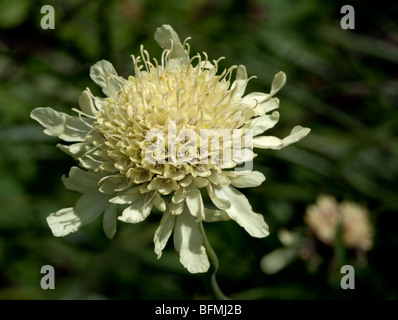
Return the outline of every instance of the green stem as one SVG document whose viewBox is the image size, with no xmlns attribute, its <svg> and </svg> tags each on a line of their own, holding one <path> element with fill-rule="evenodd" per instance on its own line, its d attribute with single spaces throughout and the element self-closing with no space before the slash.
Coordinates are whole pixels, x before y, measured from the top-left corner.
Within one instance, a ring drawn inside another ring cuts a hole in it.
<svg viewBox="0 0 398 320">
<path fill-rule="evenodd" d="M 202 221 L 200 224 L 200 228 L 204 241 L 204 246 L 206 250 L 209 259 L 210 265 L 209 270 L 203 274 L 203 278 L 206 286 L 209 292 L 213 299 L 222 300 L 230 300 L 221 290 L 217 282 L 216 278 L 216 274 L 219 265 L 217 256 L 210 244 L 206 236 L 205 230 L 204 229 Z"/>
</svg>

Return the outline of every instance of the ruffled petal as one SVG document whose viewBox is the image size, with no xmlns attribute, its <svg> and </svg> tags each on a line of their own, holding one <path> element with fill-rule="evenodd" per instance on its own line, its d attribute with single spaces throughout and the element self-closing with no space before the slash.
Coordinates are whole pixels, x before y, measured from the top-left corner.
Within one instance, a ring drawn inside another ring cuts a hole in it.
<svg viewBox="0 0 398 320">
<path fill-rule="evenodd" d="M 246 124 L 242 129 L 252 129 L 253 131 L 253 136 L 256 136 L 263 133 L 265 131 L 274 127 L 279 120 L 279 112 L 275 111 L 271 114 L 267 114 L 263 116 L 255 118 Z"/>
<path fill-rule="evenodd" d="M 207 186 L 207 190 L 210 198 L 214 205 L 218 208 L 222 210 L 225 210 L 231 207 L 231 204 L 228 199 L 218 197 L 215 193 L 212 184 L 209 183 Z"/>
<path fill-rule="evenodd" d="M 41 107 L 33 110 L 30 114 L 31 118 L 35 120 L 45 127 L 44 133 L 50 136 L 58 136 L 62 134 L 65 128 L 67 121 L 70 117 L 69 115 L 56 111 L 51 108 L 47 107 Z"/>
<path fill-rule="evenodd" d="M 155 232 L 154 238 L 154 242 L 155 248 L 154 250 L 157 255 L 158 260 L 161 257 L 163 249 L 164 249 L 172 233 L 174 226 L 176 218 L 176 216 L 172 215 L 169 210 L 163 214 L 163 215 L 159 226 Z"/>
<path fill-rule="evenodd" d="M 229 178 L 231 182 L 232 185 L 238 188 L 240 188 L 255 187 L 260 185 L 265 181 L 265 177 L 261 172 L 255 171 L 226 171 L 225 173 Z"/>
<path fill-rule="evenodd" d="M 182 265 L 191 273 L 205 273 L 209 268 L 210 264 L 203 244 L 204 240 L 200 229 L 200 225 L 195 222 L 195 217 L 192 216 L 186 208 L 182 214 L 178 215 L 175 222 L 174 233 L 174 243 L 175 249 L 179 254 Z"/>
<path fill-rule="evenodd" d="M 292 130 L 290 134 L 286 138 L 282 139 L 272 136 L 262 136 L 253 138 L 253 147 L 265 149 L 280 149 L 298 141 L 305 137 L 311 130 L 309 128 L 305 128 L 300 126 L 295 126 Z"/>
<path fill-rule="evenodd" d="M 156 29 L 154 36 L 155 41 L 161 46 L 163 50 L 170 50 L 169 63 L 179 65 L 184 64 L 188 64 L 189 60 L 188 53 L 184 48 L 182 44 L 178 35 L 170 25 L 163 25 Z"/>
<path fill-rule="evenodd" d="M 191 185 L 191 186 L 188 187 L 187 191 L 186 202 L 189 210 L 192 215 L 197 218 L 197 222 L 203 221 L 204 217 L 204 207 L 202 198 L 200 190 L 195 187 Z"/>
<path fill-rule="evenodd" d="M 31 118 L 37 121 L 46 128 L 43 132 L 50 136 L 56 136 L 63 140 L 70 142 L 76 142 L 83 141 L 88 132 L 92 129 L 78 117 L 73 117 L 61 112 L 56 111 L 51 108 L 47 107 L 41 107 L 34 109 L 31 113 Z M 86 118 L 85 122 L 92 122 Z"/>
<path fill-rule="evenodd" d="M 119 77 L 114 67 L 110 62 L 105 60 L 101 60 L 94 64 L 90 69 L 90 76 L 93 81 L 102 88 L 103 92 L 108 96 L 113 96 L 115 92 L 120 89 L 121 83 L 123 81 L 121 77 Z"/>
<path fill-rule="evenodd" d="M 230 208 L 225 209 L 230 218 L 234 220 L 246 230 L 251 236 L 259 238 L 268 236 L 269 232 L 268 229 L 268 225 L 266 224 L 262 215 L 257 213 L 253 212 L 252 208 L 249 202 L 245 196 L 233 187 L 231 186 L 222 187 L 214 186 L 214 194 L 218 197 L 223 199 L 227 199 L 231 204 Z"/>
<path fill-rule="evenodd" d="M 81 109 L 85 114 L 89 115 L 94 116 L 95 112 L 97 111 L 92 100 L 90 93 L 86 90 L 85 89 L 79 98 L 79 105 Z"/>
<path fill-rule="evenodd" d="M 241 103 L 251 108 L 253 108 L 252 111 L 254 112 L 253 116 L 262 116 L 269 112 L 279 108 L 279 99 L 275 98 L 271 98 L 270 94 L 261 93 L 257 92 L 253 92 L 243 97 Z"/>
<path fill-rule="evenodd" d="M 55 237 L 61 237 L 77 231 L 82 225 L 80 217 L 76 215 L 75 210 L 71 207 L 69 208 L 65 208 L 58 211 L 49 215 L 46 220 L 52 232 Z"/>
</svg>

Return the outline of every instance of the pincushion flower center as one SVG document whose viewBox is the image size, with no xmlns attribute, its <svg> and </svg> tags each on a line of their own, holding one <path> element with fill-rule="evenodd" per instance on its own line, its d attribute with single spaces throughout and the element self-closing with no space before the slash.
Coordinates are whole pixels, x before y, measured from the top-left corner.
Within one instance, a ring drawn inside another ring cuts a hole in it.
<svg viewBox="0 0 398 320">
<path fill-rule="evenodd" d="M 189 64 L 176 67 L 158 65 L 155 59 L 151 64 L 147 51 L 142 51 L 147 57 L 140 63 L 141 59 L 134 59 L 135 76 L 131 76 L 120 85 L 120 89 L 102 101 L 102 107 L 96 114 L 96 125 L 104 140 L 96 142 L 102 152 L 114 162 L 113 168 L 137 182 L 150 181 L 154 175 L 167 179 L 173 177 L 176 181 L 181 180 L 195 168 L 199 175 L 209 175 L 208 169 L 216 167 L 222 161 L 217 153 L 218 161 L 208 161 L 209 157 L 220 149 L 220 144 L 232 138 L 233 130 L 242 125 L 242 114 L 246 111 L 241 102 L 241 98 L 236 89 L 230 87 L 230 78 L 235 66 L 217 75 L 218 62 L 214 60 L 214 65 L 202 60 L 200 55 L 195 56 Z M 109 165 L 104 165 L 103 169 L 109 171 Z M 195 67 L 191 64 L 194 60 L 198 60 Z"/>
</svg>

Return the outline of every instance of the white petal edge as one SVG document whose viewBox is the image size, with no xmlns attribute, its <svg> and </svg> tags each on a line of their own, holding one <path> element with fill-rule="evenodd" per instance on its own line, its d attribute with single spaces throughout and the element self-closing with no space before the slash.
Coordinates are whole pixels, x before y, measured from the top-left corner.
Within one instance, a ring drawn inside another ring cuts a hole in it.
<svg viewBox="0 0 398 320">
<path fill-rule="evenodd" d="M 203 273 L 208 271 L 210 265 L 205 248 L 203 245 L 204 240 L 201 232 L 199 223 L 195 222 L 195 219 L 186 208 L 183 213 L 177 216 L 176 218 L 174 230 L 174 243 L 175 249 L 179 254 L 182 265 L 191 273 Z"/>
<path fill-rule="evenodd" d="M 246 197 L 232 186 L 228 186 L 222 187 L 214 186 L 214 194 L 218 197 L 223 199 L 227 199 L 231 203 L 231 207 L 225 210 L 231 219 L 235 220 L 238 224 L 244 228 L 250 235 L 254 237 L 259 238 L 265 237 L 269 235 L 269 231 L 268 226 L 265 222 L 263 216 L 260 214 L 253 212 L 252 208 L 249 202 Z"/>
<path fill-rule="evenodd" d="M 90 129 L 79 117 L 73 117 L 61 112 L 55 111 L 54 109 L 47 107 L 40 107 L 35 109 L 31 113 L 31 118 L 37 121 L 46 128 L 43 132 L 50 136 L 56 136 L 63 140 L 70 142 L 78 142 L 83 141 Z M 86 118 L 88 123 L 91 121 Z"/>
<path fill-rule="evenodd" d="M 242 129 L 253 129 L 253 137 L 263 133 L 265 131 L 274 127 L 279 120 L 279 112 L 275 111 L 271 114 L 269 114 L 255 118 L 246 124 Z"/>
<path fill-rule="evenodd" d="M 311 129 L 299 126 L 294 127 L 289 135 L 283 139 L 278 138 L 273 136 L 262 136 L 253 138 L 253 147 L 257 148 L 268 149 L 274 149 L 278 150 L 283 148 L 302 139 L 307 136 Z"/>
<path fill-rule="evenodd" d="M 218 208 L 222 210 L 225 210 L 231 207 L 231 204 L 228 199 L 226 199 L 220 198 L 215 195 L 213 186 L 209 183 L 206 187 L 210 198 L 214 205 Z"/>
<path fill-rule="evenodd" d="M 201 193 L 199 189 L 191 185 L 187 188 L 187 190 L 186 203 L 189 210 L 192 215 L 197 218 L 197 222 L 201 221 L 205 218 L 204 213 L 204 207 L 202 198 Z"/>
<path fill-rule="evenodd" d="M 154 250 L 157 255 L 157 260 L 161 257 L 163 249 L 164 249 L 172 233 L 174 227 L 176 216 L 172 215 L 170 211 L 166 211 L 163 215 L 159 226 L 155 232 L 154 239 L 154 244 L 155 248 Z"/>
<path fill-rule="evenodd" d="M 112 96 L 114 92 L 120 88 L 120 84 L 121 80 L 112 64 L 106 60 L 101 60 L 96 63 L 90 68 L 90 76 L 93 81 L 102 88 L 103 92 L 108 96 Z"/>
<path fill-rule="evenodd" d="M 256 187 L 260 185 L 264 182 L 266 178 L 265 177 L 261 172 L 255 171 L 225 171 L 224 173 L 228 176 L 231 181 L 231 184 L 235 187 L 239 188 Z"/>
</svg>

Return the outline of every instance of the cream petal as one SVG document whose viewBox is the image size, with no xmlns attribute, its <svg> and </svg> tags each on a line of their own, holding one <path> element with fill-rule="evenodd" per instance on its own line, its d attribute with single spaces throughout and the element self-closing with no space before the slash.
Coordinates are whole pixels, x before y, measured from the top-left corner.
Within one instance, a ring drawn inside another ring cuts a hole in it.
<svg viewBox="0 0 398 320">
<path fill-rule="evenodd" d="M 96 109 L 92 100 L 90 93 L 86 90 L 85 89 L 79 98 L 79 105 L 81 109 L 85 114 L 89 115 L 94 116 L 97 110 Z"/>
<path fill-rule="evenodd" d="M 231 180 L 231 184 L 235 187 L 240 188 L 255 187 L 260 185 L 265 181 L 265 177 L 261 172 L 255 171 L 226 171 L 225 173 L 229 178 Z"/>
<path fill-rule="evenodd" d="M 75 210 L 71 207 L 69 208 L 65 208 L 58 211 L 49 215 L 46 220 L 52 232 L 55 237 L 62 237 L 75 232 L 82 226 L 82 223 L 80 217 L 76 215 Z"/>
<path fill-rule="evenodd" d="M 31 113 L 31 118 L 37 121 L 46 128 L 43 132 L 50 136 L 56 136 L 63 140 L 70 142 L 76 142 L 83 141 L 88 132 L 92 129 L 78 117 L 72 117 L 64 113 L 56 111 L 51 108 L 47 107 L 34 109 Z M 92 121 L 86 118 L 86 122 L 90 122 Z"/>
<path fill-rule="evenodd" d="M 290 134 L 286 138 L 282 139 L 272 136 L 262 136 L 253 138 L 253 146 L 258 148 L 267 149 L 280 149 L 298 141 L 305 137 L 311 130 L 309 128 L 305 128 L 300 126 L 295 126 L 292 130 Z"/>
<path fill-rule="evenodd" d="M 70 116 L 64 113 L 56 111 L 51 108 L 47 107 L 41 107 L 33 110 L 30 114 L 31 118 L 35 120 L 45 127 L 44 133 L 50 136 L 59 136 L 65 130 L 66 122 Z"/>
<path fill-rule="evenodd" d="M 274 95 L 285 85 L 286 81 L 286 74 L 283 72 L 278 72 L 274 77 L 272 82 L 270 95 L 272 96 Z"/>
<path fill-rule="evenodd" d="M 155 232 L 154 237 L 154 244 L 155 248 L 154 250 L 157 255 L 157 260 L 161 257 L 163 249 L 164 249 L 172 233 L 174 226 L 176 218 L 177 217 L 173 215 L 168 211 L 163 214 L 163 215 L 159 226 Z"/>
<path fill-rule="evenodd" d="M 102 178 L 99 182 L 100 187 L 99 188 L 100 191 L 109 195 L 113 195 L 118 191 L 122 191 L 118 188 L 126 184 L 126 177 L 120 174 L 117 175 L 107 176 L 106 176 Z"/>
<path fill-rule="evenodd" d="M 135 202 L 144 196 L 141 193 L 139 188 L 138 187 L 136 188 L 132 188 L 122 192 L 117 193 L 117 195 L 109 200 L 109 202 L 116 204 L 130 204 Z"/>
<path fill-rule="evenodd" d="M 92 145 L 85 142 L 78 142 L 80 143 L 76 143 L 69 145 L 56 144 L 58 145 L 56 146 L 62 150 L 62 151 L 71 156 L 75 159 L 77 159 L 80 157 L 92 147 Z"/>
<path fill-rule="evenodd" d="M 65 236 L 76 231 L 83 226 L 94 221 L 105 209 L 108 204 L 109 197 L 95 190 L 91 190 L 83 194 L 79 199 L 74 208 L 65 208 L 49 215 L 46 220 L 54 236 L 58 237 Z"/>
<path fill-rule="evenodd" d="M 306 136 L 308 135 L 311 130 L 310 128 L 306 128 L 301 126 L 295 126 L 292 130 L 289 136 L 283 139 L 284 145 L 285 146 L 289 145 L 298 141 L 302 139 Z"/>
<path fill-rule="evenodd" d="M 74 208 L 75 213 L 79 216 L 83 225 L 90 223 L 96 219 L 97 219 L 100 214 L 104 212 L 109 203 L 110 196 L 102 193 L 97 190 L 90 190 L 82 195 L 78 200 Z"/>
<path fill-rule="evenodd" d="M 253 136 L 256 136 L 263 133 L 265 131 L 274 127 L 278 121 L 279 119 L 279 112 L 275 111 L 271 114 L 267 114 L 263 116 L 255 118 L 245 125 L 242 129 L 252 129 L 253 131 Z"/>
<path fill-rule="evenodd" d="M 164 200 L 160 195 L 159 193 L 156 193 L 153 199 L 153 203 L 155 207 L 159 210 L 163 212 L 166 210 L 166 204 Z"/>
<path fill-rule="evenodd" d="M 97 188 L 98 182 L 101 178 L 100 174 L 86 171 L 77 167 L 72 167 L 69 172 L 69 177 L 64 176 L 61 178 L 63 182 L 65 187 L 70 190 L 76 191 L 80 193 L 84 193 L 90 190 Z"/>
<path fill-rule="evenodd" d="M 268 100 L 259 104 L 259 106 L 264 114 L 279 108 L 279 99 L 277 98 L 272 98 Z M 257 112 L 256 110 L 255 112 Z"/>
<path fill-rule="evenodd" d="M 186 177 L 179 181 L 179 183 L 182 187 L 186 187 L 191 184 L 192 180 L 192 176 L 191 175 L 187 175 Z"/>
<path fill-rule="evenodd" d="M 178 215 L 175 222 L 174 233 L 174 243 L 175 249 L 179 254 L 182 265 L 191 273 L 203 273 L 207 271 L 210 265 L 205 248 L 203 245 L 204 240 L 200 229 L 200 225 L 195 221 L 195 217 L 192 216 L 186 208 L 182 214 Z"/>
<path fill-rule="evenodd" d="M 241 96 L 243 96 L 245 90 L 248 82 L 247 73 L 245 66 L 241 65 L 239 65 L 237 70 L 236 73 L 236 79 L 231 86 L 231 89 L 235 89 L 236 90 L 238 95 Z"/>
<path fill-rule="evenodd" d="M 188 64 L 189 60 L 188 54 L 181 43 L 180 39 L 178 35 L 170 25 L 163 25 L 156 29 L 154 36 L 155 41 L 161 46 L 163 50 L 170 50 L 169 63 L 178 65 L 183 64 Z"/>
<path fill-rule="evenodd" d="M 117 224 L 117 206 L 113 204 L 109 204 L 106 208 L 104 212 L 103 221 L 103 229 L 105 233 L 105 234 L 109 239 L 113 238 L 116 232 Z"/>
<path fill-rule="evenodd" d="M 262 93 L 258 92 L 252 92 L 243 97 L 241 103 L 251 108 L 255 108 L 254 109 L 263 101 L 268 98 L 269 98 L 269 94 Z"/>
<path fill-rule="evenodd" d="M 79 117 L 72 116 L 68 118 L 64 131 L 58 136 L 59 138 L 65 141 L 72 142 L 77 142 L 84 141 L 86 136 L 91 129 L 86 123 L 88 123 L 92 122 L 91 119 L 84 117 L 79 118 Z M 84 122 L 80 119 L 83 118 L 85 122 Z"/>
<path fill-rule="evenodd" d="M 105 60 L 101 60 L 94 64 L 90 69 L 90 76 L 93 81 L 102 88 L 103 92 L 108 96 L 112 96 L 116 90 L 120 90 L 120 84 L 123 80 L 119 77 L 114 67 L 110 62 Z"/>
<path fill-rule="evenodd" d="M 249 93 L 244 99 L 245 103 L 245 104 L 250 106 L 253 105 L 255 106 L 253 110 L 254 114 L 254 116 L 263 116 L 267 113 L 274 110 L 279 108 L 279 99 L 277 98 L 272 98 L 270 94 L 263 94 L 263 97 L 258 94 L 252 98 Z"/>
<path fill-rule="evenodd" d="M 208 183 L 208 179 L 207 179 L 200 177 L 195 177 L 191 180 L 193 181 L 193 185 L 198 188 L 200 189 L 201 188 L 205 187 Z"/>
<path fill-rule="evenodd" d="M 205 208 L 204 210 L 205 216 L 204 221 L 207 222 L 228 221 L 230 218 L 226 212 L 221 210 L 211 209 Z"/>
<path fill-rule="evenodd" d="M 169 204 L 169 209 L 172 215 L 177 215 L 181 214 L 185 206 L 185 202 L 184 201 L 182 202 L 175 203 L 171 201 Z"/>
<path fill-rule="evenodd" d="M 233 152 L 233 161 L 236 163 L 242 163 L 246 162 L 251 161 L 257 156 L 250 148 L 244 148 L 240 149 L 234 149 Z"/>
<path fill-rule="evenodd" d="M 153 202 L 151 201 L 148 203 L 145 202 L 145 197 L 141 197 L 140 199 L 125 209 L 120 217 L 118 217 L 119 220 L 128 223 L 137 223 L 141 222 L 146 219 L 146 218 L 150 213 L 152 208 Z"/>
<path fill-rule="evenodd" d="M 211 174 L 208 178 L 208 182 L 209 180 L 212 184 L 219 185 L 229 185 L 230 183 L 230 182 L 229 178 L 225 176 L 224 172 L 222 172 L 218 173 L 217 171 L 213 170 L 212 170 Z"/>
<path fill-rule="evenodd" d="M 192 215 L 197 218 L 197 222 L 203 221 L 204 217 L 204 207 L 202 198 L 201 193 L 199 189 L 191 185 L 187 189 L 186 203 L 189 210 Z"/>
<path fill-rule="evenodd" d="M 214 194 L 218 197 L 223 199 L 227 199 L 231 204 L 230 208 L 225 209 L 230 218 L 234 220 L 246 230 L 251 236 L 259 238 L 268 236 L 269 232 L 268 229 L 268 225 L 266 224 L 262 215 L 257 213 L 253 212 L 252 208 L 249 202 L 245 196 L 233 187 L 231 186 L 222 187 L 214 186 Z"/>
<path fill-rule="evenodd" d="M 231 204 L 228 199 L 222 198 L 220 198 L 215 195 L 213 186 L 209 183 L 207 186 L 207 190 L 210 198 L 214 205 L 218 208 L 222 210 L 225 210 L 231 207 Z"/>
<path fill-rule="evenodd" d="M 185 200 L 186 194 L 186 189 L 184 188 L 180 188 L 179 190 L 175 191 L 172 197 L 171 201 L 176 204 L 179 203 L 180 203 Z"/>
</svg>

